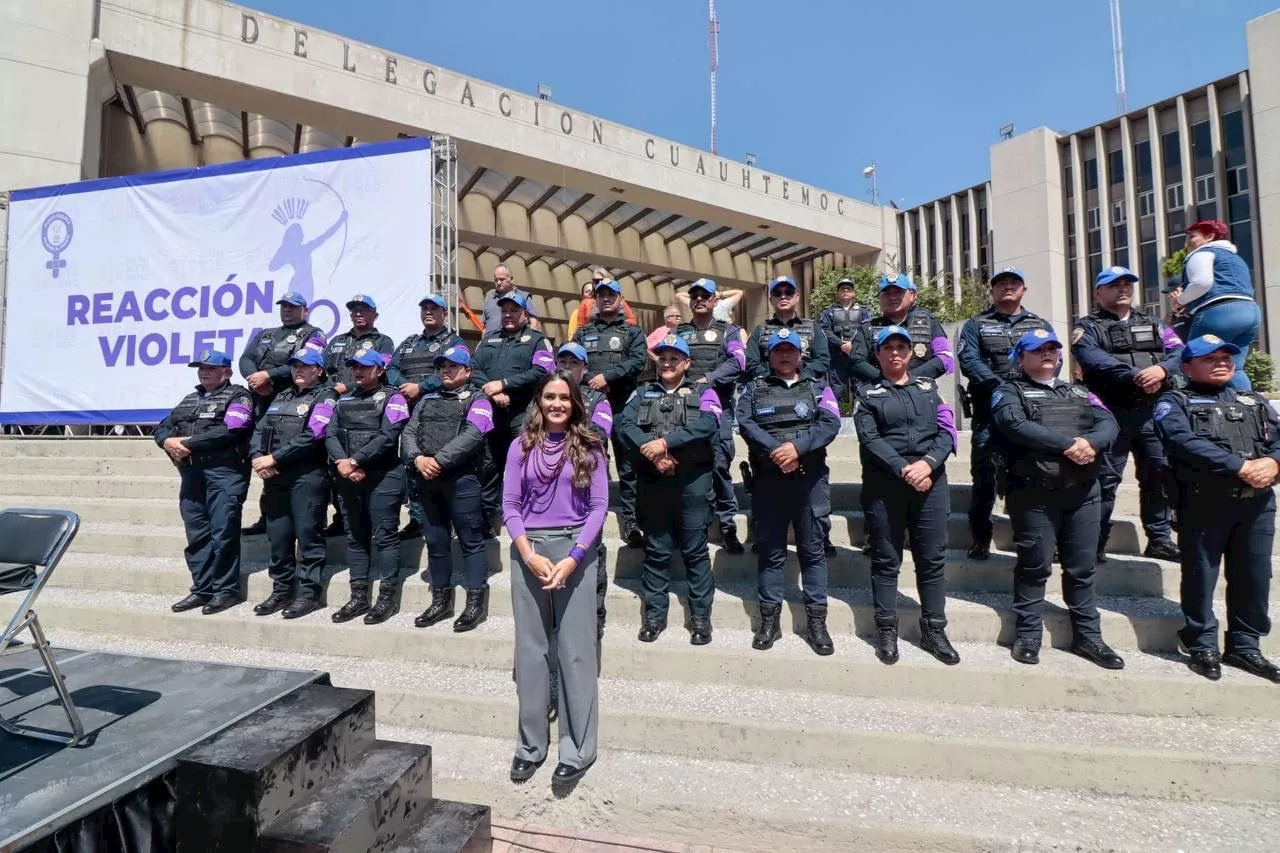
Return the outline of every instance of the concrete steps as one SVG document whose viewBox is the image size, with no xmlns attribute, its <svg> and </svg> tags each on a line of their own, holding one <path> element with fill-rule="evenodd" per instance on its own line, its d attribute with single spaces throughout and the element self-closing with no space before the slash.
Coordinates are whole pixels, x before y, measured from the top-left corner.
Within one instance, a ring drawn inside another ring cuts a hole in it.
<svg viewBox="0 0 1280 853">
<path fill-rule="evenodd" d="M 544 823 L 611 828 L 752 850 L 1148 850 L 1153 849 L 1266 850 L 1280 822 L 1280 811 L 1251 797 L 1233 801 L 1213 784 L 1219 772 L 1275 787 L 1275 758 L 1262 740 L 1280 721 L 1265 721 L 1256 731 L 1247 717 L 1231 721 L 1112 714 L 979 709 L 957 702 L 852 699 L 781 688 L 752 690 L 648 681 L 640 684 L 606 673 L 601 682 L 601 757 L 568 800 L 551 795 L 547 767 L 529 784 L 515 787 L 504 779 L 514 743 L 514 698 L 507 671 L 412 664 L 388 668 L 383 661 L 334 657 L 308 652 L 281 652 L 275 663 L 328 670 L 336 685 L 367 682 L 379 692 L 379 737 L 433 744 L 435 796 L 491 802 L 496 814 L 537 814 Z M 103 635 L 64 634 L 72 645 L 236 662 L 259 655 L 254 648 Z M 909 651 L 898 667 L 879 669 L 920 681 L 923 669 L 954 673 Z M 1157 675 L 1082 673 L 1080 682 L 1161 681 Z M 1232 673 L 1214 688 L 1236 689 Z M 1182 797 L 1202 787 L 1208 797 Z M 990 676 L 1008 668 L 992 662 Z M 713 650 L 687 649 L 691 657 Z"/>
</svg>

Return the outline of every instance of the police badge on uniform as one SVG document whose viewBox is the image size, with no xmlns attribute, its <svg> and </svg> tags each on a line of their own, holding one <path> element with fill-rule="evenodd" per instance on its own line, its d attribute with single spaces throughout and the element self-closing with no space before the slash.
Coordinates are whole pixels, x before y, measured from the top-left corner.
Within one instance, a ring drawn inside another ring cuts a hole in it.
<svg viewBox="0 0 1280 853">
<path fill-rule="evenodd" d="M 386 393 L 382 391 L 378 391 L 378 392 L 374 394 L 372 399 L 379 402 L 386 398 Z"/>
<path fill-rule="evenodd" d="M 718 336 L 716 331 L 713 329 L 708 329 L 704 334 L 705 340 L 709 342 L 715 342 Z"/>
<path fill-rule="evenodd" d="M 1071 393 L 1078 397 L 1084 398 L 1088 396 L 1088 391 L 1084 387 L 1077 385 L 1071 385 Z"/>
<path fill-rule="evenodd" d="M 687 397 L 692 393 L 693 389 L 689 387 L 685 386 L 678 389 L 677 394 L 682 397 Z"/>
<path fill-rule="evenodd" d="M 916 343 L 913 348 L 913 353 L 916 358 L 924 358 L 928 351 L 928 349 L 926 345 L 922 343 Z"/>
<path fill-rule="evenodd" d="M 531 335 L 526 333 L 519 339 L 521 343 L 525 343 L 531 340 Z"/>
<path fill-rule="evenodd" d="M 365 340 L 360 343 L 360 350 L 366 350 L 371 349 L 374 343 L 370 340 Z"/>
<path fill-rule="evenodd" d="M 428 348 L 429 352 L 437 352 L 440 348 L 440 342 L 433 342 Z"/>
<path fill-rule="evenodd" d="M 290 334 L 286 339 L 286 343 L 293 344 L 298 341 L 298 334 Z"/>
<path fill-rule="evenodd" d="M 609 346 L 611 350 L 620 350 L 622 345 L 622 340 L 618 337 L 615 336 L 610 338 L 609 342 Z"/>
<path fill-rule="evenodd" d="M 299 415 L 305 415 L 310 407 L 307 404 L 303 403 L 296 406 L 296 413 Z"/>
<path fill-rule="evenodd" d="M 811 410 L 805 401 L 801 400 L 795 404 L 793 410 L 796 416 L 800 418 L 807 418 Z"/>
</svg>

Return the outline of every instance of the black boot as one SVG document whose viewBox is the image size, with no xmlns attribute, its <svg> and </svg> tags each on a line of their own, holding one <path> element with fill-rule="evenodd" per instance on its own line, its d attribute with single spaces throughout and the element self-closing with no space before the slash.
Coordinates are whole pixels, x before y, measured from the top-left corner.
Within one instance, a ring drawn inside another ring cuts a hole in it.
<svg viewBox="0 0 1280 853">
<path fill-rule="evenodd" d="M 366 625 L 374 625 L 383 623 L 399 612 L 400 583 L 384 580 L 379 583 L 379 594 L 376 602 L 370 611 L 365 615 L 363 620 Z"/>
<path fill-rule="evenodd" d="M 827 609 L 826 605 L 806 605 L 807 624 L 805 638 L 815 653 L 821 656 L 827 656 L 834 653 L 834 645 L 826 627 Z"/>
<path fill-rule="evenodd" d="M 291 591 L 274 591 L 270 597 L 253 608 L 254 615 L 263 616 L 271 615 L 284 609 L 290 605 L 293 601 L 295 596 Z"/>
<path fill-rule="evenodd" d="M 883 663 L 891 665 L 899 661 L 898 640 L 898 621 L 896 617 L 876 617 L 877 637 L 875 648 L 876 657 Z"/>
<path fill-rule="evenodd" d="M 773 647 L 774 642 L 781 638 L 780 619 L 781 605 L 766 605 L 762 604 L 759 608 L 760 612 L 760 621 L 759 628 L 753 637 L 752 648 L 759 650 L 767 650 Z"/>
<path fill-rule="evenodd" d="M 921 637 L 921 648 L 943 663 L 949 665 L 957 665 L 960 661 L 960 657 L 947 638 L 945 631 L 946 619 L 929 619 L 921 618 L 920 623 Z"/>
<path fill-rule="evenodd" d="M 478 589 L 468 589 L 466 595 L 466 604 L 463 612 L 453 624 L 453 631 L 458 633 L 470 631 L 487 620 L 489 591 L 489 587 L 487 584 Z"/>
<path fill-rule="evenodd" d="M 433 587 L 431 605 L 421 614 L 413 622 L 416 627 L 428 627 L 453 616 L 454 612 L 454 588 L 450 586 L 442 589 Z"/>
<path fill-rule="evenodd" d="M 370 608 L 369 585 L 368 581 L 356 581 L 351 583 L 351 595 L 349 601 L 338 610 L 333 613 L 331 617 L 334 623 L 343 623 L 349 621 L 368 612 Z"/>
</svg>

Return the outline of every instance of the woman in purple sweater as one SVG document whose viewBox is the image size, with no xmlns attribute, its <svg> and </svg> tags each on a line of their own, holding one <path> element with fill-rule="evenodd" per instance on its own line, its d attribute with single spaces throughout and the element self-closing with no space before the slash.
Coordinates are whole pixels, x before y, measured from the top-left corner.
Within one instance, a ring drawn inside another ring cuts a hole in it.
<svg viewBox="0 0 1280 853">
<path fill-rule="evenodd" d="M 503 492 L 503 519 L 512 541 L 512 593 L 516 640 L 515 671 L 519 710 L 518 742 L 509 777 L 515 782 L 528 781 L 545 760 L 549 746 L 549 646 L 554 641 L 561 680 L 556 703 L 560 735 L 558 763 L 553 775 L 554 783 L 570 784 L 581 778 L 597 757 L 598 675 L 595 589 L 597 549 L 607 510 L 608 488 L 604 446 L 589 421 L 577 383 L 568 373 L 557 371 L 544 377 L 536 388 L 523 435 L 513 441 L 506 462 Z"/>
</svg>

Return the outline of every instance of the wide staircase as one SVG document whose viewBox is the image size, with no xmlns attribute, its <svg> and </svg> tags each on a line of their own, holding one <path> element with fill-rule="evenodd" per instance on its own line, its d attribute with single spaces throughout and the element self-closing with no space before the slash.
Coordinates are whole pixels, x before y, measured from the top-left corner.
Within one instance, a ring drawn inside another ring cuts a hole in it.
<svg viewBox="0 0 1280 853">
<path fill-rule="evenodd" d="M 967 559 L 968 435 L 962 434 L 960 457 L 950 462 L 949 632 L 964 661 L 947 668 L 919 650 L 913 567 L 908 555 L 901 579 L 902 661 L 889 668 L 875 660 L 869 641 L 874 633 L 855 438 L 841 437 L 832 448 L 833 544 L 829 625 L 837 654 L 819 659 L 795 633 L 804 623 L 794 554 L 789 561 L 787 634 L 769 653 L 750 649 L 751 627 L 757 616 L 754 554 L 735 556 L 711 545 L 717 586 L 712 645 L 694 648 L 681 626 L 684 587 L 676 583 L 670 629 L 653 645 L 638 643 L 640 552 L 620 547 L 615 517 L 606 527 L 610 588 L 601 680 L 601 759 L 569 797 L 552 793 L 549 763 L 529 784 L 514 786 L 506 778 L 516 733 L 507 539 L 491 543 L 490 618 L 477 631 L 454 635 L 446 623 L 422 631 L 411 624 L 429 599 L 420 542 L 405 546 L 406 581 L 402 614 L 382 626 L 334 625 L 325 610 L 293 622 L 254 616 L 248 604 L 214 616 L 170 613 L 169 604 L 187 592 L 175 470 L 149 439 L 0 440 L 0 505 L 65 507 L 79 512 L 86 524 L 42 599 L 41 614 L 56 644 L 157 655 L 328 671 L 336 686 L 376 690 L 378 739 L 431 744 L 435 797 L 492 805 L 495 816 L 569 828 L 591 828 L 743 850 L 1274 850 L 1280 829 L 1280 688 L 1231 669 L 1215 684 L 1189 673 L 1177 650 L 1179 566 L 1145 558 L 1132 473 L 1121 486 L 1110 559 L 1097 573 L 1104 638 L 1127 658 L 1124 672 L 1105 672 L 1065 651 L 1072 638 L 1057 576 L 1050 583 L 1045 652 L 1037 668 L 1014 664 L 1005 645 L 1012 639 L 1010 530 L 1006 517 L 996 515 L 996 552 L 988 562 Z M 246 537 L 244 551 L 250 604 L 268 595 L 265 537 Z M 330 540 L 330 603 L 341 604 L 348 594 L 341 540 Z M 256 482 L 246 505 L 245 523 L 258 518 Z M 1280 658 L 1280 641 L 1271 637 L 1263 650 Z"/>
</svg>

